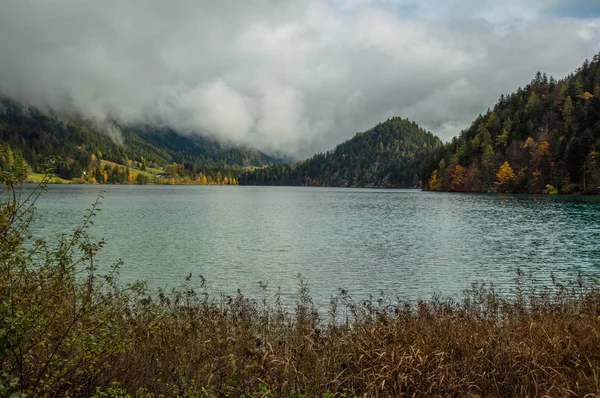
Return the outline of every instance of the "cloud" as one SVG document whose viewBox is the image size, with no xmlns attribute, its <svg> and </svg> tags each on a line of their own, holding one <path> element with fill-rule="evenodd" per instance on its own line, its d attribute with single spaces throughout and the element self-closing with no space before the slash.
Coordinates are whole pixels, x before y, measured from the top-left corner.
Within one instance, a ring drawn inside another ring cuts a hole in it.
<svg viewBox="0 0 600 398">
<path fill-rule="evenodd" d="M 251 103 L 248 98 L 229 86 L 221 79 L 207 84 L 189 89 L 184 86 L 175 92 L 175 106 L 166 109 L 167 115 L 171 118 L 175 117 L 180 127 L 189 132 L 197 131 L 228 138 L 233 141 L 242 140 L 247 132 L 251 130 L 255 117 L 250 107 Z M 177 114 L 168 115 L 171 112 L 177 112 Z"/>
<path fill-rule="evenodd" d="M 527 83 L 538 70 L 562 77 L 600 50 L 600 20 L 591 1 L 537 0 L 478 1 L 472 0 L 287 0 L 224 1 L 192 0 L 128 0 L 83 1 L 55 0 L 4 0 L 0 17 L 0 92 L 36 106 L 75 109 L 98 120 L 113 118 L 122 123 L 162 121 L 187 134 L 200 134 L 301 157 L 326 149 L 394 114 L 411 118 L 447 141 L 498 100 L 499 96 Z"/>
</svg>

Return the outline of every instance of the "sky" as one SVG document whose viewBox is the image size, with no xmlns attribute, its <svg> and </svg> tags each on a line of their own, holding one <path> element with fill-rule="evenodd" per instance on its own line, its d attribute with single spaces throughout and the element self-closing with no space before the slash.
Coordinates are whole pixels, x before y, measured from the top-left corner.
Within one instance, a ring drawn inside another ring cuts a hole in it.
<svg viewBox="0 0 600 398">
<path fill-rule="evenodd" d="M 600 51 L 600 5 L 597 0 L 283 0 L 0 0 L 0 93 L 31 105 L 46 109 L 77 111 L 98 121 L 115 120 L 122 124 L 147 123 L 170 126 L 185 134 L 200 134 L 232 143 L 250 145 L 264 151 L 300 158 L 333 148 L 336 144 L 395 115 L 410 119 L 447 141 L 496 103 L 501 94 L 508 94 L 529 83 L 538 70 L 558 78 L 566 76 Z"/>
</svg>

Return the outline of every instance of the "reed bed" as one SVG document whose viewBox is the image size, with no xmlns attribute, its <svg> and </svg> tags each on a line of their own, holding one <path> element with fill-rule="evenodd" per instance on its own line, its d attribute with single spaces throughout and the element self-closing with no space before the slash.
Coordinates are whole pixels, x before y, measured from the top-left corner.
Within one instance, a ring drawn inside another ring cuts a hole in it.
<svg viewBox="0 0 600 398">
<path fill-rule="evenodd" d="M 510 299 L 501 298 L 484 286 L 468 294 L 460 301 L 436 299 L 415 303 L 386 304 L 369 300 L 356 305 L 343 296 L 329 319 L 321 319 L 306 296 L 307 288 L 302 284 L 297 307 L 291 313 L 280 306 L 265 307 L 242 296 L 228 298 L 217 304 L 202 300 L 191 300 L 180 292 L 156 301 L 146 301 L 128 321 L 136 338 L 131 343 L 130 354 L 116 357 L 100 385 L 112 383 L 128 391 L 149 391 L 158 395 L 207 396 L 339 397 L 370 396 L 593 396 L 599 392 L 600 348 L 600 292 L 595 288 L 559 288 L 534 295 L 531 291 Z"/>
<path fill-rule="evenodd" d="M 344 291 L 334 298 L 325 316 L 314 307 L 307 284 L 300 282 L 295 308 L 283 305 L 276 295 L 271 302 L 237 295 L 212 298 L 190 285 L 168 292 L 150 293 L 143 283 L 123 286 L 118 281 L 118 264 L 100 274 L 94 256 L 104 243 L 91 239 L 86 231 L 96 213 L 97 202 L 75 232 L 58 237 L 57 242 L 29 242 L 30 207 L 12 193 L 0 208 L 0 396 L 191 397 L 407 397 L 419 396 L 496 397 L 592 397 L 600 394 L 600 289 L 579 279 L 567 287 L 556 283 L 543 291 L 519 282 L 513 295 L 498 294 L 492 287 L 481 285 L 458 299 L 433 298 L 413 303 L 381 298 L 356 302 Z"/>
</svg>

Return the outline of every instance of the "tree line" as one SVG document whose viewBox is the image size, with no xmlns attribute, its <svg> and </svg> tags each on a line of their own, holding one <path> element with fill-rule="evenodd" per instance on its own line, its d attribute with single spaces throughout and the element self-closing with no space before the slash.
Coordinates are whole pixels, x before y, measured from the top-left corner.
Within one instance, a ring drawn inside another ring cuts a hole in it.
<svg viewBox="0 0 600 398">
<path fill-rule="evenodd" d="M 177 183 L 236 184 L 245 167 L 271 164 L 278 161 L 252 148 L 228 146 L 207 138 L 198 136 L 183 136 L 172 130 L 160 127 L 119 126 L 111 121 L 101 125 L 79 117 L 67 116 L 50 111 L 43 112 L 5 98 L 0 100 L 0 154 L 3 158 L 0 162 L 1 170 L 14 172 L 23 181 L 30 173 L 42 173 L 46 171 L 46 164 L 49 158 L 56 159 L 53 170 L 59 178 L 79 182 L 112 183 Z"/>
<path fill-rule="evenodd" d="M 420 127 L 415 123 L 395 116 L 363 133 L 358 133 L 352 138 L 340 144 L 333 149 L 324 153 L 317 153 L 310 158 L 293 164 L 277 164 L 267 167 L 257 168 L 242 175 L 239 184 L 256 185 L 338 186 L 343 187 L 419 187 L 419 174 L 421 165 L 433 151 L 442 145 L 440 139 Z"/>
<path fill-rule="evenodd" d="M 422 188 L 437 191 L 551 193 L 600 193 L 600 53 L 590 61 L 586 60 L 575 72 L 560 80 L 539 72 L 528 85 L 507 96 L 502 95 L 496 105 L 478 118 L 466 129 L 429 157 L 422 167 Z"/>
</svg>

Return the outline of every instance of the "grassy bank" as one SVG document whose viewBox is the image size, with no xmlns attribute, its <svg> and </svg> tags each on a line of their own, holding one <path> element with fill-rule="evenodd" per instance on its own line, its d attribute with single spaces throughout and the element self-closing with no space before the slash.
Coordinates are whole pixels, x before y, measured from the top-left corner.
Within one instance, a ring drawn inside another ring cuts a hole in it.
<svg viewBox="0 0 600 398">
<path fill-rule="evenodd" d="M 579 281 L 569 288 L 556 284 L 551 291 L 535 291 L 522 286 L 512 298 L 502 297 L 489 288 L 475 289 L 456 301 L 435 298 L 420 303 L 402 303 L 379 300 L 356 303 L 344 292 L 332 300 L 328 316 L 320 317 L 313 306 L 306 285 L 299 285 L 296 307 L 292 310 L 281 305 L 276 297 L 259 302 L 243 296 L 211 298 L 190 287 L 151 296 L 142 284 L 123 286 L 118 281 L 118 263 L 107 272 L 100 272 L 94 259 L 104 242 L 91 239 L 88 232 L 98 204 L 93 205 L 78 229 L 51 242 L 28 242 L 28 227 L 33 217 L 30 206 L 35 198 L 19 198 L 19 191 L 10 189 L 0 207 L 0 396 L 26 396 L 245 397 L 482 396 L 581 396 L 600 393 L 600 291 Z"/>
<path fill-rule="evenodd" d="M 43 182 L 50 184 L 70 184 L 75 183 L 78 181 L 68 180 L 64 179 L 57 176 L 53 176 L 49 177 L 41 173 L 30 173 L 26 178 L 24 182 L 26 183 L 39 184 Z"/>
</svg>

